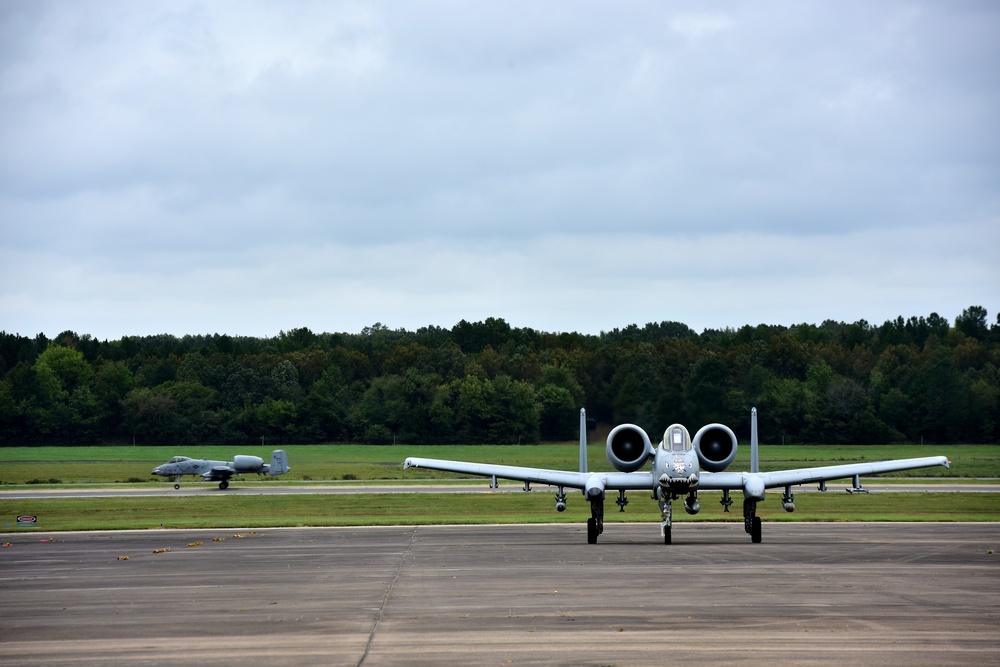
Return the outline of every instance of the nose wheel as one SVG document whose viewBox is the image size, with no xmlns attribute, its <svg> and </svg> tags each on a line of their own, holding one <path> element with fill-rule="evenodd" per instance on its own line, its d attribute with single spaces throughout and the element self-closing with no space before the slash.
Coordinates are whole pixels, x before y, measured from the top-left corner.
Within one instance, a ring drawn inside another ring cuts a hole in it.
<svg viewBox="0 0 1000 667">
<path fill-rule="evenodd" d="M 744 500 L 744 514 L 745 528 L 746 532 L 750 534 L 752 543 L 761 543 L 762 539 L 762 525 L 760 517 L 756 516 L 756 508 L 757 502 L 754 500 Z"/>
<path fill-rule="evenodd" d="M 588 519 L 587 523 L 588 537 L 588 544 L 596 544 L 598 536 L 603 532 L 603 521 L 604 501 L 603 497 L 591 498 L 591 505 L 592 517 Z"/>
<path fill-rule="evenodd" d="M 661 529 L 661 534 L 663 537 L 665 545 L 670 545 L 672 542 L 671 530 L 672 526 L 672 505 L 669 497 L 665 500 L 660 500 L 660 507 L 662 516 Z"/>
</svg>

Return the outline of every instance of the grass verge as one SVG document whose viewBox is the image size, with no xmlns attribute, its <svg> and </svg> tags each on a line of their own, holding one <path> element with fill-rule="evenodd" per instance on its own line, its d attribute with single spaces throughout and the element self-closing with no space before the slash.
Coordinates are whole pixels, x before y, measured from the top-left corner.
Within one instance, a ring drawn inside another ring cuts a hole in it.
<svg viewBox="0 0 1000 667">
<path fill-rule="evenodd" d="M 402 463 L 407 456 L 452 459 L 544 468 L 576 470 L 578 463 L 578 445 L 574 443 L 522 446 L 434 446 L 286 445 L 291 472 L 279 478 L 283 483 L 318 480 L 405 480 L 455 478 L 451 474 L 425 470 L 402 470 Z M 259 456 L 266 461 L 270 459 L 271 447 L 205 447 L 193 445 L 188 447 L 0 447 L 0 484 L 43 484 L 149 482 L 151 469 L 176 454 L 230 461 L 236 453 Z M 1000 445 L 980 445 L 918 446 L 914 445 L 877 446 L 761 445 L 761 464 L 764 471 L 831 464 L 943 455 L 953 460 L 951 468 L 930 468 L 894 473 L 894 477 L 1000 478 Z M 593 444 L 588 449 L 589 470 L 610 471 L 603 444 Z M 732 470 L 744 470 L 748 468 L 749 446 L 739 448 Z M 259 479 L 253 474 L 247 480 Z"/>
<path fill-rule="evenodd" d="M 589 516 L 589 505 L 580 497 L 571 495 L 567 512 L 554 513 L 552 494 L 539 489 L 528 493 L 308 495 L 226 495 L 120 498 L 79 498 L 0 501 L 3 532 L 102 530 L 172 528 L 229 528 L 252 527 L 539 523 L 584 523 Z M 880 493 L 863 496 L 827 492 L 797 494 L 795 513 L 781 511 L 778 493 L 771 493 L 757 511 L 764 521 L 995 521 L 1000 519 L 1000 493 Z M 606 503 L 605 523 L 628 522 L 660 522 L 657 504 L 641 493 L 632 493 L 627 511 L 620 514 L 610 497 Z M 683 513 L 681 503 L 675 503 L 675 521 L 743 521 L 736 502 L 731 513 L 723 513 L 718 503 L 719 493 L 701 493 L 702 512 L 692 517 Z M 25 513 L 39 517 L 36 529 L 16 529 L 16 517 Z"/>
</svg>

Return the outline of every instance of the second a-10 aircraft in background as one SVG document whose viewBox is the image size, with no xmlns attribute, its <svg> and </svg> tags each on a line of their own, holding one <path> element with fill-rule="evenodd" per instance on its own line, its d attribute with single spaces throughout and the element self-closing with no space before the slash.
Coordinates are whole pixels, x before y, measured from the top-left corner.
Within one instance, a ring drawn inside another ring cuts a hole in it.
<svg viewBox="0 0 1000 667">
<path fill-rule="evenodd" d="M 624 493 L 630 490 L 648 490 L 658 502 L 662 513 L 661 535 L 667 545 L 672 541 L 672 502 L 683 497 L 685 510 L 690 514 L 699 513 L 698 491 L 703 490 L 722 490 L 721 503 L 727 513 L 731 504 L 730 491 L 743 491 L 744 526 L 754 544 L 762 541 L 761 519 L 756 514 L 757 504 L 764 500 L 766 488 L 783 488 L 782 507 L 789 512 L 794 510 L 792 486 L 818 482 L 825 491 L 825 481 L 854 478 L 854 491 L 861 490 L 859 476 L 935 466 L 950 466 L 947 457 L 939 456 L 763 472 L 759 470 L 756 408 L 751 411 L 750 472 L 724 472 L 736 457 L 737 441 L 732 429 L 719 423 L 708 424 L 697 431 L 693 440 L 685 426 L 674 424 L 665 429 L 663 439 L 655 448 L 644 430 L 632 424 L 620 424 L 609 433 L 606 445 L 607 459 L 618 472 L 588 472 L 586 453 L 586 420 L 584 408 L 580 412 L 580 472 L 411 457 L 405 460 L 403 468 L 424 468 L 490 477 L 494 489 L 499 478 L 523 481 L 527 492 L 533 482 L 557 487 L 556 511 L 566 510 L 566 488 L 579 489 L 590 503 L 592 517 L 587 521 L 588 543 L 595 544 L 604 527 L 604 501 L 607 491 L 618 491 L 617 504 L 622 512 L 628 501 Z M 650 462 L 652 470 L 636 472 Z"/>
<path fill-rule="evenodd" d="M 150 474 L 174 478 L 185 475 L 198 475 L 207 481 L 218 481 L 220 490 L 228 488 L 230 478 L 234 475 L 253 473 L 275 476 L 287 473 L 290 469 L 287 462 L 287 456 L 284 450 L 275 450 L 272 454 L 271 463 L 266 465 L 261 457 L 245 455 L 236 455 L 230 462 L 191 458 L 183 456 L 175 456 L 166 463 L 154 468 Z M 180 485 L 175 483 L 174 488 L 179 489 Z"/>
</svg>

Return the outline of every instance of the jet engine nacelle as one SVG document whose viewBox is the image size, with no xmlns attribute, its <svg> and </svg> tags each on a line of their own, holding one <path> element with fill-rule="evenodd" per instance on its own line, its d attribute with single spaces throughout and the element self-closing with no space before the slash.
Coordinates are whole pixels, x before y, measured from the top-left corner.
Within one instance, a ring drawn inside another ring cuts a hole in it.
<svg viewBox="0 0 1000 667">
<path fill-rule="evenodd" d="M 648 460 L 654 456 L 655 451 L 648 436 L 643 429 L 632 424 L 623 424 L 614 428 L 607 437 L 606 454 L 609 461 L 616 469 L 622 472 L 634 472 L 644 465 Z"/>
<path fill-rule="evenodd" d="M 255 472 L 261 470 L 263 463 L 263 459 L 257 456 L 241 455 L 234 456 L 233 465 L 236 472 Z"/>
<path fill-rule="evenodd" d="M 723 424 L 713 423 L 702 427 L 696 434 L 692 442 L 698 456 L 701 468 L 710 472 L 719 472 L 724 470 L 734 461 L 737 450 L 737 440 L 732 430 Z"/>
</svg>

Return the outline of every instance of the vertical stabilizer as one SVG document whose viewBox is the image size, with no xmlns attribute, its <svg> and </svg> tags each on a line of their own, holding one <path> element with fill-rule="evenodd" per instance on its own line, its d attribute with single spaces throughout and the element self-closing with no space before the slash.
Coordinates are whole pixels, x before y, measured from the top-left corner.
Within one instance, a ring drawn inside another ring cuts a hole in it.
<svg viewBox="0 0 1000 667">
<path fill-rule="evenodd" d="M 286 473 L 290 470 L 287 461 L 287 456 L 285 450 L 273 450 L 271 462 L 268 472 L 271 476 L 275 476 Z"/>
<path fill-rule="evenodd" d="M 579 465 L 579 471 L 583 473 L 588 472 L 587 457 L 587 429 L 586 412 L 585 408 L 580 408 L 580 442 Z"/>
<path fill-rule="evenodd" d="M 755 407 L 751 410 L 751 440 L 750 445 L 751 449 L 750 456 L 750 473 L 759 473 L 759 450 L 757 419 L 757 411 Z"/>
</svg>

